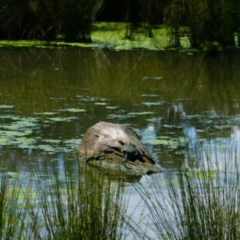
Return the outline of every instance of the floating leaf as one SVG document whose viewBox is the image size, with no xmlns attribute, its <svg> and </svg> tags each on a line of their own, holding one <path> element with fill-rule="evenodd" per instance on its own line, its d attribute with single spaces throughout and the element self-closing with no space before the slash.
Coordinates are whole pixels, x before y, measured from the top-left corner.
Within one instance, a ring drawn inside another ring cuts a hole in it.
<svg viewBox="0 0 240 240">
<path fill-rule="evenodd" d="M 149 106 L 160 106 L 164 104 L 166 102 L 162 101 L 157 101 L 159 102 L 145 102 L 141 104 L 144 105 L 151 107 Z"/>
<path fill-rule="evenodd" d="M 162 80 L 160 79 L 164 78 L 159 76 L 151 77 L 146 76 L 141 79 L 143 80 Z"/>
<path fill-rule="evenodd" d="M 20 148 L 26 149 L 27 147 L 27 149 L 32 148 L 36 148 L 36 140 L 32 138 L 20 138 L 22 139 L 18 139 L 15 144 L 19 143 L 18 144 L 17 146 Z"/>
<path fill-rule="evenodd" d="M 42 141 L 55 144 L 57 144 L 61 143 L 61 140 L 55 139 L 46 139 Z"/>
<path fill-rule="evenodd" d="M 106 106 L 106 109 L 112 109 L 112 110 L 120 108 L 117 106 Z"/>
<path fill-rule="evenodd" d="M 69 122 L 78 118 L 74 117 L 56 117 L 54 118 L 49 118 L 50 121 L 61 122 Z"/>
<path fill-rule="evenodd" d="M 174 125 L 169 125 L 165 124 L 164 126 L 163 124 L 163 127 L 172 129 L 176 128 L 174 129 L 180 129 L 183 127 Z"/>
<path fill-rule="evenodd" d="M 178 137 L 176 141 L 180 144 L 178 145 L 185 145 L 190 142 L 190 138 L 186 137 Z"/>
<path fill-rule="evenodd" d="M 37 119 L 33 118 L 22 118 L 22 119 L 12 123 L 10 125 L 6 125 L 2 126 L 2 128 L 10 130 L 15 130 L 20 131 L 24 130 L 38 126 Z"/>
<path fill-rule="evenodd" d="M 128 114 L 132 115 L 143 115 L 154 114 L 154 112 L 132 112 Z"/>
<path fill-rule="evenodd" d="M 74 112 L 86 112 L 86 110 L 84 109 L 73 108 L 70 108 L 66 109 L 61 109 L 60 111 Z"/>
<path fill-rule="evenodd" d="M 96 102 L 93 104 L 98 105 L 103 105 L 103 106 L 107 104 L 104 102 Z"/>
<path fill-rule="evenodd" d="M 0 131 L 0 135 L 2 135 L 2 136 L 7 138 L 12 137 L 19 137 L 24 136 L 29 134 L 30 130 L 24 131 L 16 131 L 6 130 L 4 131 Z"/>
<path fill-rule="evenodd" d="M 110 114 L 106 117 L 109 119 L 119 119 L 117 120 L 121 119 L 125 119 L 134 118 L 135 116 L 134 115 L 124 114 Z"/>
<path fill-rule="evenodd" d="M 169 145 L 169 140 L 161 139 L 150 139 L 152 140 L 148 140 L 148 143 L 152 145 Z"/>
<path fill-rule="evenodd" d="M 70 146 L 74 148 L 77 148 L 75 147 L 79 145 L 81 140 L 77 139 L 68 139 L 70 140 L 65 140 L 64 143 L 66 145 L 69 147 Z"/>
<path fill-rule="evenodd" d="M 3 109 L 12 109 L 16 106 L 12 105 L 0 105 L 0 108 Z"/>
<path fill-rule="evenodd" d="M 8 144 L 8 140 L 5 138 L 0 138 L 0 146 L 3 145 L 7 145 Z"/>
<path fill-rule="evenodd" d="M 38 145 L 38 148 L 43 150 L 47 152 L 56 152 L 56 149 L 49 145 Z"/>
<path fill-rule="evenodd" d="M 150 122 L 156 122 L 160 121 L 164 119 L 163 117 L 152 117 L 154 118 L 146 119 L 146 120 Z"/>
<path fill-rule="evenodd" d="M 161 95 L 155 94 L 142 94 L 141 97 L 159 97 Z"/>
<path fill-rule="evenodd" d="M 179 148 L 178 147 L 186 144 L 186 143 L 184 144 L 181 142 L 175 139 L 169 139 L 171 138 L 167 139 L 166 138 L 164 139 L 151 139 L 147 140 L 147 144 L 148 143 L 152 145 L 163 145 L 168 146 L 173 149 Z"/>
<path fill-rule="evenodd" d="M 58 113 L 54 112 L 43 112 L 41 113 L 36 113 L 34 114 L 45 115 L 54 115 Z"/>
</svg>

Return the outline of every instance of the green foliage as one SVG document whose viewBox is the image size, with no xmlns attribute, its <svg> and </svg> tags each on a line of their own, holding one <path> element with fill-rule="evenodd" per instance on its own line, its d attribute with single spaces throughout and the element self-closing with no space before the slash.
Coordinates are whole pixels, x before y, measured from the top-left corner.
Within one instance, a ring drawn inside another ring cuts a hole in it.
<svg viewBox="0 0 240 240">
<path fill-rule="evenodd" d="M 136 33 L 142 32 L 148 37 L 154 37 L 153 30 L 151 24 L 156 23 L 166 24 L 169 28 L 169 45 L 173 47 L 181 47 L 181 38 L 187 36 L 192 47 L 196 48 L 206 48 L 214 51 L 220 47 L 224 48 L 235 46 L 235 36 L 237 36 L 239 43 L 240 21 L 240 2 L 236 0 L 204 0 L 200 1 L 196 0 L 169 0 L 159 1 L 153 0 L 149 1 L 145 0 L 126 0 L 121 3 L 121 9 L 125 9 L 122 19 L 127 23 L 124 39 L 134 39 Z M 2 0 L 0 4 L 0 39 L 9 39 L 13 40 L 20 39 L 31 39 L 54 40 L 61 35 L 66 42 L 91 42 L 91 35 L 92 25 L 100 9 L 104 9 L 103 4 L 104 0 L 54 0 L 50 1 L 44 0 Z M 113 4 L 120 4 L 118 1 Z"/>
<path fill-rule="evenodd" d="M 236 0 L 224 0 L 220 1 L 206 0 L 198 1 L 200 0 L 169 0 L 161 1 L 161 3 L 156 3 L 155 0 L 147 1 L 143 0 L 131 1 L 126 0 L 126 15 L 125 20 L 132 24 L 127 26 L 124 38 L 127 39 L 134 39 L 134 34 L 138 33 L 140 28 L 144 29 L 139 23 L 144 23 L 146 32 L 149 37 L 153 37 L 153 33 L 149 23 L 157 22 L 157 17 L 155 14 L 156 8 L 162 17 L 161 24 L 166 24 L 169 29 L 169 45 L 172 47 L 181 47 L 181 38 L 187 36 L 189 39 L 191 46 L 195 48 L 206 48 L 209 50 L 216 50 L 220 47 L 225 48 L 235 46 L 235 34 L 239 35 L 240 15 L 239 16 L 240 8 L 240 2 Z"/>
<path fill-rule="evenodd" d="M 235 42 L 234 38 L 236 32 L 239 32 L 239 25 L 240 21 L 239 14 L 240 2 L 235 0 L 225 0 L 219 1 L 205 0 L 201 1 L 195 0 L 176 0 L 174 1 L 168 1 L 164 9 L 165 23 L 169 26 L 171 39 L 170 37 L 170 45 L 175 46 L 180 46 L 179 38 L 184 35 L 188 36 L 190 43 L 192 47 L 201 47 L 205 46 L 211 50 L 216 50 L 216 46 L 219 45 L 224 48 L 230 46 L 235 46 Z M 182 31 L 181 26 L 187 26 L 188 30 Z"/>
</svg>

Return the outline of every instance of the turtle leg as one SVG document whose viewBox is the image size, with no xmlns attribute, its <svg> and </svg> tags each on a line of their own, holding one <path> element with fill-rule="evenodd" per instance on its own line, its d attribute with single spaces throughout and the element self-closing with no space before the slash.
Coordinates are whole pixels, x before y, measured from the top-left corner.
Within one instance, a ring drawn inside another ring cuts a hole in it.
<svg viewBox="0 0 240 240">
<path fill-rule="evenodd" d="M 128 158 L 128 153 L 126 153 L 125 152 L 124 157 L 122 160 L 123 163 L 127 162 Z"/>
</svg>

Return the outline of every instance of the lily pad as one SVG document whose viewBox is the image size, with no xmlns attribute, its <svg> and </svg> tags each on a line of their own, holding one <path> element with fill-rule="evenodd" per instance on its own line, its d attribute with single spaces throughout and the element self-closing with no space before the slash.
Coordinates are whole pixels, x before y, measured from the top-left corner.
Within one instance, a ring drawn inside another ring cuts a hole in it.
<svg viewBox="0 0 240 240">
<path fill-rule="evenodd" d="M 36 145 L 36 140 L 32 138 L 20 138 L 22 139 L 18 139 L 16 142 L 16 143 L 19 148 L 26 149 L 34 148 L 38 147 Z"/>
<path fill-rule="evenodd" d="M 152 117 L 154 118 L 145 119 L 149 122 L 156 122 L 161 121 L 165 118 L 161 117 Z"/>
<path fill-rule="evenodd" d="M 163 139 L 152 139 L 148 140 L 148 143 L 152 145 L 170 145 L 170 144 L 169 140 Z"/>
<path fill-rule="evenodd" d="M 170 125 L 164 124 L 163 127 L 171 129 L 182 129 L 182 127 L 180 126 L 174 125 Z"/>
<path fill-rule="evenodd" d="M 49 118 L 50 121 L 59 122 L 69 122 L 77 118 L 75 117 L 57 117 L 53 118 Z"/>
<path fill-rule="evenodd" d="M 58 113 L 56 112 L 43 112 L 41 113 L 36 113 L 34 114 L 45 115 L 54 115 Z"/>
<path fill-rule="evenodd" d="M 24 131 L 19 131 L 15 130 L 17 131 L 5 130 L 0 130 L 0 136 L 2 136 L 6 138 L 17 137 L 25 136 L 26 135 L 31 134 L 31 129 L 28 129 Z"/>
<path fill-rule="evenodd" d="M 162 80 L 160 79 L 164 78 L 159 76 L 151 77 L 146 76 L 141 79 L 143 80 Z"/>
<path fill-rule="evenodd" d="M 3 137 L 2 139 L 0 136 L 0 146 L 7 145 L 8 145 L 8 140 L 7 139 Z"/>
<path fill-rule="evenodd" d="M 10 125 L 6 125 L 2 126 L 2 128 L 10 130 L 14 130 L 19 131 L 25 130 L 31 128 L 37 127 L 38 126 L 37 119 L 33 118 L 21 118 L 21 120 L 18 119 L 16 122 L 12 122 Z"/>
<path fill-rule="evenodd" d="M 81 140 L 79 139 L 68 139 L 70 140 L 66 140 L 65 139 L 64 144 L 68 146 L 68 147 L 75 148 L 79 145 Z"/>
<path fill-rule="evenodd" d="M 103 102 L 104 102 L 108 99 L 97 97 L 88 97 L 80 98 L 79 96 L 79 100 L 83 102 L 98 102 L 96 101 Z"/>
<path fill-rule="evenodd" d="M 93 104 L 98 105 L 103 105 L 103 106 L 107 104 L 108 103 L 102 102 L 96 102 Z"/>
<path fill-rule="evenodd" d="M 144 112 L 131 112 L 128 114 L 133 115 L 145 115 L 154 114 L 154 112 L 151 112 L 148 111 Z"/>
<path fill-rule="evenodd" d="M 57 150 L 53 147 L 49 145 L 47 145 L 41 144 L 43 145 L 38 145 L 38 148 L 43 150 L 49 153 L 55 153 L 56 151 Z"/>
<path fill-rule="evenodd" d="M 84 109 L 73 108 L 69 108 L 67 109 L 62 109 L 59 111 L 73 112 L 77 112 L 75 113 L 82 112 L 86 112 L 86 110 Z"/>
<path fill-rule="evenodd" d="M 174 139 L 176 138 L 164 137 L 163 138 L 153 139 L 146 140 L 148 141 L 146 142 L 152 145 L 163 145 L 168 146 L 174 149 L 175 149 L 180 146 L 185 146 L 189 143 L 190 139 L 185 137 L 181 137 Z"/>
<path fill-rule="evenodd" d="M 110 109 L 114 110 L 120 108 L 117 106 L 106 106 L 106 109 Z"/>
<path fill-rule="evenodd" d="M 107 119 L 119 119 L 117 120 L 121 119 L 125 119 L 134 118 L 135 116 L 134 115 L 124 114 L 109 114 L 107 117 Z"/>
<path fill-rule="evenodd" d="M 165 104 L 165 102 L 163 101 L 159 101 L 157 102 L 145 102 L 141 104 L 144 105 L 151 107 L 149 106 L 161 106 Z"/>
<path fill-rule="evenodd" d="M 46 139 L 42 141 L 53 144 L 57 144 L 61 143 L 61 140 L 55 139 Z"/>
<path fill-rule="evenodd" d="M 159 97 L 161 95 L 155 94 L 142 94 L 141 97 Z"/>
<path fill-rule="evenodd" d="M 12 109 L 16 107 L 13 105 L 0 105 L 0 109 Z"/>
</svg>

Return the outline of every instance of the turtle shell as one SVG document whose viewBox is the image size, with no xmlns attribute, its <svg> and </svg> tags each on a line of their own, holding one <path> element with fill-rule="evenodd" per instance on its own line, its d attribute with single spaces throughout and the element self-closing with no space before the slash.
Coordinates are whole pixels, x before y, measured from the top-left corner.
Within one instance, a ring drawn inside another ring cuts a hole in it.
<svg viewBox="0 0 240 240">
<path fill-rule="evenodd" d="M 131 145 L 126 145 L 126 144 L 122 146 L 123 153 L 124 152 L 131 153 L 135 154 L 133 153 L 139 153 L 139 151 L 135 146 L 130 144 Z"/>
<path fill-rule="evenodd" d="M 155 163 L 152 157 L 148 151 L 145 147 L 141 142 L 137 134 L 131 127 L 118 124 L 111 123 L 105 122 L 99 122 L 88 129 L 83 137 L 80 145 L 79 146 L 79 151 L 80 155 L 86 158 L 96 158 L 102 154 L 105 154 L 113 152 L 123 157 L 124 153 L 136 154 L 140 154 L 144 162 L 150 163 L 154 164 Z"/>
</svg>

